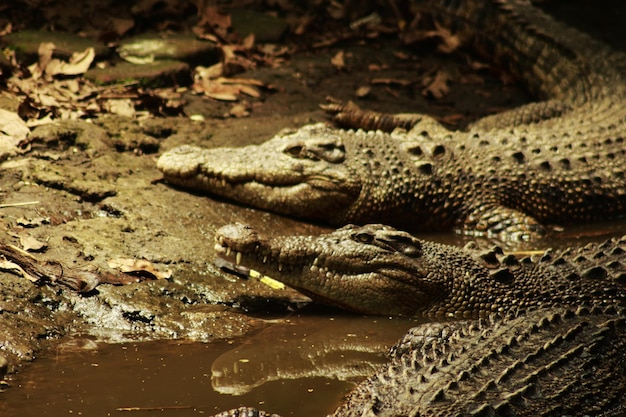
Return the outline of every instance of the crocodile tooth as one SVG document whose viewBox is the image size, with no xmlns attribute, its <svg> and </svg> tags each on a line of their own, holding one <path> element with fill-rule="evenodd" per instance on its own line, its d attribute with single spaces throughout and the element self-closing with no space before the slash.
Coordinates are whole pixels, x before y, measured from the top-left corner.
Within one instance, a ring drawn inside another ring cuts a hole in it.
<svg viewBox="0 0 626 417">
<path fill-rule="evenodd" d="M 241 262 L 242 258 L 242 253 L 240 252 L 236 252 L 236 263 L 238 266 Z"/>
<path fill-rule="evenodd" d="M 281 262 L 280 264 L 279 262 L 278 267 L 279 272 L 282 272 L 283 266 Z"/>
<path fill-rule="evenodd" d="M 222 177 L 221 182 L 222 187 L 226 187 L 227 184 L 225 179 L 223 178 Z"/>
<path fill-rule="evenodd" d="M 231 253 L 231 249 L 230 247 L 226 247 L 226 256 L 229 256 Z"/>
<path fill-rule="evenodd" d="M 267 255 L 264 255 L 262 261 L 263 264 L 266 264 L 268 259 Z"/>
</svg>

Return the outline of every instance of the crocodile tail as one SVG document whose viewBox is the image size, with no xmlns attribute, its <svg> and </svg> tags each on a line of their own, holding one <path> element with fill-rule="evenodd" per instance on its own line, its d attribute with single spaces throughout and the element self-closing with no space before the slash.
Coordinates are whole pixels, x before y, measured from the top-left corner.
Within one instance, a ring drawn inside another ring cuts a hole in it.
<svg viewBox="0 0 626 417">
<path fill-rule="evenodd" d="M 526 85 L 531 94 L 542 99 L 556 99 L 578 104 L 598 99 L 598 95 L 604 92 L 596 86 L 606 84 L 606 79 L 599 79 L 600 75 L 612 74 L 616 77 L 621 77 L 615 62 L 615 52 L 589 36 L 558 22 L 526 0 L 448 0 L 444 1 L 428 1 L 421 6 L 422 11 L 471 42 L 478 52 L 509 71 Z M 626 62 L 626 59 L 620 58 L 619 62 Z"/>
</svg>

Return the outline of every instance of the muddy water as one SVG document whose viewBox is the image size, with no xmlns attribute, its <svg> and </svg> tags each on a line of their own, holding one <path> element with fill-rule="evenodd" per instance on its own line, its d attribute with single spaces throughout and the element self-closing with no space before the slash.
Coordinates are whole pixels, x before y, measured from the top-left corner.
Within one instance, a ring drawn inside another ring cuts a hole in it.
<svg viewBox="0 0 626 417">
<path fill-rule="evenodd" d="M 64 415 L 101 416 L 145 415 L 180 416 L 211 415 L 217 412 L 242 405 L 254 406 L 283 415 L 322 416 L 332 411 L 355 384 L 374 372 L 386 360 L 385 352 L 408 328 L 418 325 L 418 321 L 380 317 L 364 317 L 310 308 L 285 318 L 267 319 L 267 328 L 247 339 L 208 343 L 191 343 L 180 341 L 116 344 L 106 344 L 79 337 L 70 338 L 52 351 L 46 353 L 10 380 L 12 388 L 5 392 L 0 403 L 0 416 L 59 416 Z M 540 248 L 578 245 L 626 233 L 626 221 L 614 222 L 578 228 L 571 228 L 557 236 L 532 245 Z M 463 244 L 469 239 L 448 234 L 427 237 L 431 239 L 459 245 Z"/>
<path fill-rule="evenodd" d="M 384 352 L 414 323 L 404 319 L 377 318 L 325 313 L 313 313 L 272 320 L 264 330 L 248 340 L 210 343 L 160 342 L 118 344 L 101 344 L 89 339 L 74 338 L 35 361 L 11 381 L 12 388 L 3 394 L 0 409 L 1 416 L 62 416 L 71 415 L 94 416 L 140 415 L 179 416 L 211 415 L 223 410 L 244 405 L 256 406 L 282 415 L 321 416 L 332 411 L 354 384 L 373 372 L 386 360 Z"/>
</svg>

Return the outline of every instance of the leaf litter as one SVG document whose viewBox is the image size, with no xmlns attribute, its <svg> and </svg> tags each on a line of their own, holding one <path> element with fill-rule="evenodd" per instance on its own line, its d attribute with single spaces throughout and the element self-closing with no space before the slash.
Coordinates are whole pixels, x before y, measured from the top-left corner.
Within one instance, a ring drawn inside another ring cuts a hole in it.
<svg viewBox="0 0 626 417">
<path fill-rule="evenodd" d="M 55 43 L 43 42 L 39 48 L 37 62 L 25 68 L 19 66 L 14 55 L 8 54 L 14 68 L 6 83 L 8 90 L 23 99 L 16 113 L 0 109 L 1 141 L 0 155 L 11 155 L 18 151 L 17 147 L 29 134 L 32 127 L 58 119 L 71 119 L 95 117 L 102 113 L 112 113 L 132 118 L 181 114 L 184 103 L 182 96 L 184 89 L 175 88 L 147 89 L 132 83 L 104 86 L 96 85 L 83 77 L 85 72 L 97 62 L 94 48 L 88 48 L 63 59 L 55 57 Z M 241 73 L 263 66 L 276 67 L 283 65 L 289 56 L 303 47 L 295 43 L 282 45 L 257 44 L 253 33 L 242 38 L 233 30 L 231 15 L 206 1 L 198 1 L 198 22 L 192 30 L 199 38 L 214 42 L 221 51 L 221 62 L 208 66 L 197 66 L 193 72 L 193 81 L 188 91 L 215 100 L 234 103 L 224 117 L 247 117 L 255 106 L 244 98 L 261 99 L 263 91 L 272 91 L 275 87 L 253 78 L 236 76 Z M 339 25 L 338 29 L 316 32 L 317 15 L 310 13 L 290 15 L 291 32 L 296 36 L 307 34 L 308 45 L 304 48 L 322 48 L 348 40 L 373 39 L 383 35 L 396 34 L 405 45 L 434 41 L 439 51 L 448 54 L 457 51 L 463 40 L 436 22 L 428 28 L 417 14 L 408 25 L 397 8 L 393 8 L 395 20 L 382 17 L 376 13 L 354 19 L 347 25 Z M 438 70 L 434 73 L 416 73 L 416 78 L 371 77 L 369 85 L 361 85 L 353 91 L 357 98 L 367 98 L 373 95 L 372 87 L 381 86 L 389 95 L 398 96 L 398 89 L 421 88 L 421 94 L 435 100 L 442 100 L 449 92 L 452 77 L 445 70 Z M 145 278 L 162 279 L 171 277 L 171 270 L 161 271 L 145 260 L 120 258 L 111 260 L 108 266 L 125 274 L 100 273 L 99 282 L 126 283 Z M 349 117 L 365 119 L 379 118 L 409 123 L 412 119 L 403 115 L 376 115 L 355 106 L 346 108 Z M 61 282 L 63 277 L 51 272 L 46 279 L 5 257 L 7 269 L 12 262 L 21 268 L 20 273 L 36 281 Z M 25 251 L 44 251 L 48 245 L 29 235 L 20 235 L 20 243 Z M 133 19 L 116 18 L 111 21 L 112 32 L 119 36 L 129 32 L 135 25 Z M 329 2 L 326 10 L 333 19 L 344 20 L 351 14 L 341 3 Z M 342 49 L 330 58 L 330 64 L 339 71 L 349 71 L 346 61 L 347 54 Z M 92 274 L 81 284 L 76 274 L 68 286 L 83 290 L 95 287 Z M 419 58 L 404 51 L 395 51 L 397 60 L 419 63 Z M 459 79 L 463 83 L 480 84 L 480 77 L 474 72 Z M 292 2 L 284 0 L 274 4 L 285 11 L 295 8 Z M 440 121 L 453 125 L 464 116 L 453 114 Z M 386 64 L 370 64 L 368 68 L 373 73 L 390 68 Z M 476 61 L 469 64 L 474 71 L 482 71 L 486 66 Z M 3 30 L 8 33 L 13 29 L 10 25 Z M 163 23 L 163 28 L 171 25 L 172 21 Z M 336 103 L 336 108 L 344 106 Z"/>
</svg>

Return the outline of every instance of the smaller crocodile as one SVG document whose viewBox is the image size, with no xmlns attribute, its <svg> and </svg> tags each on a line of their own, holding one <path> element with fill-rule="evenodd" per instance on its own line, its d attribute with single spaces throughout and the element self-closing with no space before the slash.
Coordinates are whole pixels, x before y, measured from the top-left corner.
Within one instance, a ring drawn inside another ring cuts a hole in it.
<svg viewBox="0 0 626 417">
<path fill-rule="evenodd" d="M 548 251 L 531 258 L 518 259 L 499 250 L 479 251 L 470 247 L 458 248 L 419 240 L 407 233 L 383 225 L 347 226 L 322 236 L 264 237 L 248 226 L 236 224 L 222 227 L 216 234 L 215 252 L 228 260 L 259 270 L 323 302 L 364 313 L 418 315 L 443 319 L 438 323 L 428 323 L 412 329 L 393 349 L 390 362 L 356 388 L 333 416 L 555 416 L 588 414 L 621 415 L 626 411 L 626 376 L 624 353 L 626 346 L 626 236 L 578 248 Z M 220 417 L 269 416 L 263 412 L 247 407 L 222 413 Z"/>
</svg>

